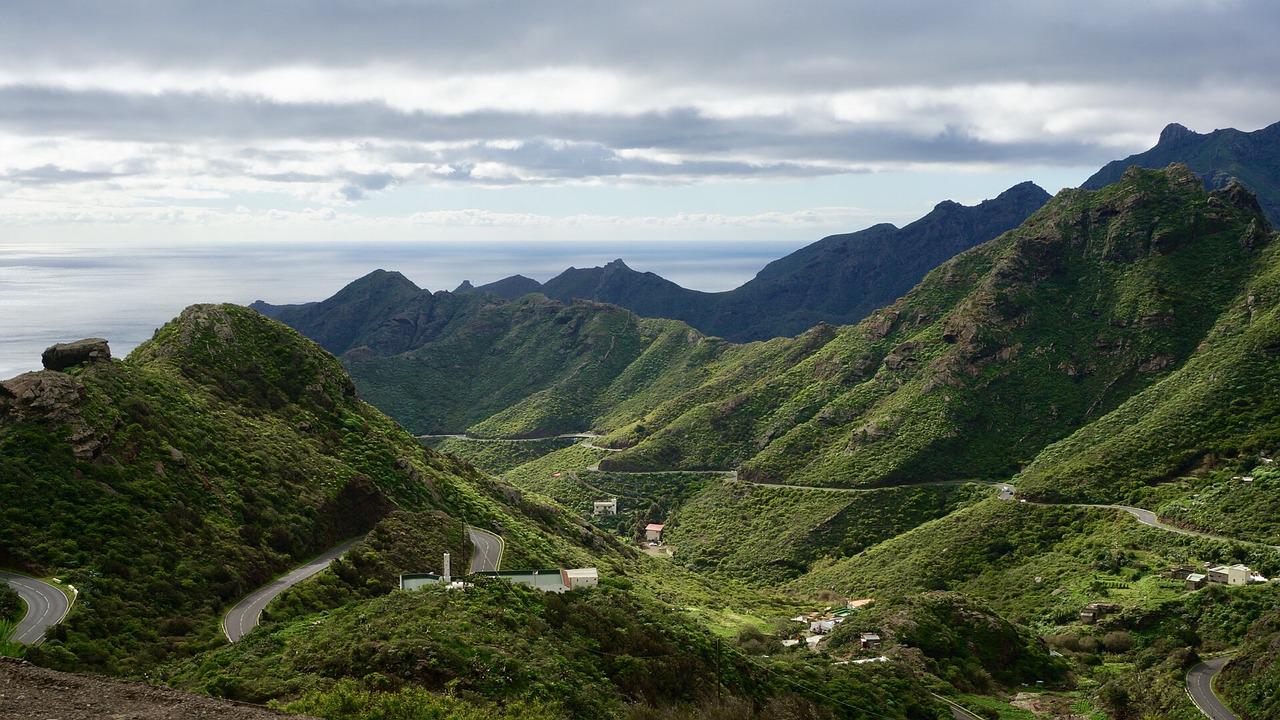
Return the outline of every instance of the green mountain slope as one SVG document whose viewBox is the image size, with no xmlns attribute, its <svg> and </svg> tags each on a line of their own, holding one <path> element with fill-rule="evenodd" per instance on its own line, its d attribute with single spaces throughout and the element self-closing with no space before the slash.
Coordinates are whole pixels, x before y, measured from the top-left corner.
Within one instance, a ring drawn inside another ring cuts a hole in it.
<svg viewBox="0 0 1280 720">
<path fill-rule="evenodd" d="M 308 712 L 327 706 L 336 680 L 346 701 L 342 717 L 454 717 L 427 713 L 430 700 L 412 695 L 414 689 L 443 692 L 458 698 L 483 698 L 506 706 L 514 717 L 633 718 L 723 717 L 772 719 L 797 718 L 936 718 L 940 709 L 904 667 L 837 667 L 800 649 L 771 658 L 752 655 L 664 605 L 644 600 L 613 585 L 555 596 L 499 581 L 481 581 L 464 593 L 435 588 L 389 595 L 305 619 L 171 668 L 170 682 L 242 699 L 286 701 L 289 709 Z M 399 715 L 356 714 L 369 706 L 396 696 L 403 698 Z"/>
<path fill-rule="evenodd" d="M 1242 461 L 1246 472 L 1260 453 L 1280 448 L 1280 354 L 1280 244 L 1273 241 L 1258 251 L 1257 272 L 1245 281 L 1188 361 L 1157 383 L 1126 401 L 1112 412 L 1044 451 L 1016 480 L 1031 495 L 1119 500 L 1139 496 L 1142 488 L 1205 464 Z"/>
<path fill-rule="evenodd" d="M 835 331 L 834 337 L 784 372 L 767 374 L 735 394 L 685 395 L 672 400 L 605 440 L 631 449 L 603 460 L 603 468 L 741 466 L 748 477 L 812 484 L 892 484 L 949 478 L 1008 477 L 1049 443 L 1098 418 L 1187 361 L 1265 258 L 1266 226 L 1249 194 L 1230 189 L 1208 193 L 1184 166 L 1161 171 L 1132 170 L 1123 181 L 1099 191 L 1064 191 L 1021 227 L 942 265 L 900 301 L 853 327 Z"/>
<path fill-rule="evenodd" d="M 582 544 L 592 538 L 559 511 L 521 498 L 519 494 L 457 461 L 425 449 L 386 416 L 356 398 L 355 389 L 337 360 L 289 328 L 237 306 L 194 306 L 122 361 L 93 362 L 60 372 L 29 373 L 4 382 L 0 410 L 0 565 L 64 577 L 81 591 L 70 617 L 33 656 L 41 662 L 71 668 L 133 673 L 176 654 L 185 654 L 222 642 L 216 619 L 226 606 L 286 568 L 345 538 L 363 533 L 394 508 L 441 511 L 457 521 L 502 529 L 514 562 L 544 564 L 587 560 Z"/>
<path fill-rule="evenodd" d="M 1173 163 L 1185 164 L 1202 177 L 1207 189 L 1223 188 L 1235 177 L 1257 195 L 1265 212 L 1273 224 L 1280 223 L 1280 122 L 1249 133 L 1231 128 L 1200 134 L 1175 123 L 1165 126 L 1156 145 L 1147 151 L 1107 164 L 1081 186 L 1088 189 L 1097 189 L 1119 180 L 1126 168 L 1135 165 L 1148 168 L 1161 168 Z"/>
</svg>

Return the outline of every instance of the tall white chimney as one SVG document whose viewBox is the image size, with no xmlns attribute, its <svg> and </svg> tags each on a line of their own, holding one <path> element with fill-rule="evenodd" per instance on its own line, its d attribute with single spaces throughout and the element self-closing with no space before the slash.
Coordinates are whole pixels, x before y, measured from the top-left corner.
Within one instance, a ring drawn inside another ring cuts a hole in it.
<svg viewBox="0 0 1280 720">
<path fill-rule="evenodd" d="M 450 554 L 446 552 L 443 556 L 443 564 L 442 583 L 448 585 L 451 581 Z"/>
</svg>

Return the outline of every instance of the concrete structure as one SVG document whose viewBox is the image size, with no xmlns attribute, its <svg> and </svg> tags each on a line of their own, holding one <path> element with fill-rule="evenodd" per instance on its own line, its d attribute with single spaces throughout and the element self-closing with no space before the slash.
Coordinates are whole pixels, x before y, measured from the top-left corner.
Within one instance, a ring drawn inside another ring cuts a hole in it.
<svg viewBox="0 0 1280 720">
<path fill-rule="evenodd" d="M 1186 589 L 1191 590 L 1196 590 L 1204 587 L 1207 581 L 1207 575 L 1200 573 L 1190 573 L 1184 578 L 1186 585 Z"/>
<path fill-rule="evenodd" d="M 593 502 L 593 516 L 610 516 L 617 515 L 618 509 L 618 502 L 616 497 L 606 500 Z"/>
<path fill-rule="evenodd" d="M 1242 564 L 1227 566 L 1218 566 L 1209 569 L 1207 573 L 1209 582 L 1238 586 L 1246 585 L 1253 581 L 1254 574 L 1248 567 Z"/>
<path fill-rule="evenodd" d="M 566 588 L 571 590 L 575 589 L 598 586 L 599 579 L 598 570 L 595 568 L 581 568 L 579 569 L 569 569 L 561 570 L 562 582 Z"/>
<path fill-rule="evenodd" d="M 810 622 L 809 627 L 810 632 L 817 634 L 826 634 L 831 632 L 840 621 L 836 619 L 821 619 Z"/>
<path fill-rule="evenodd" d="M 578 568 L 576 569 L 547 569 L 516 571 L 483 572 L 473 573 L 471 577 L 483 577 L 503 579 L 514 583 L 523 584 L 544 592 L 562 593 L 570 590 L 597 586 L 599 581 L 598 569 L 594 568 Z M 399 587 L 403 590 L 417 590 L 429 585 L 443 585 L 455 589 L 463 589 L 471 587 L 471 583 L 451 581 L 444 576 L 433 573 L 419 573 L 415 574 L 401 574 Z"/>
<path fill-rule="evenodd" d="M 1085 624 L 1092 624 L 1106 615 L 1117 611 L 1121 608 L 1117 605 L 1109 603 L 1095 602 L 1087 605 L 1079 614 L 1080 621 Z"/>
<path fill-rule="evenodd" d="M 860 644 L 863 649 L 875 649 L 880 647 L 882 643 L 882 638 L 876 633 L 864 632 L 860 634 Z"/>
<path fill-rule="evenodd" d="M 645 540 L 649 542 L 662 542 L 663 531 L 665 526 L 663 524 L 651 523 L 645 526 Z"/>
</svg>

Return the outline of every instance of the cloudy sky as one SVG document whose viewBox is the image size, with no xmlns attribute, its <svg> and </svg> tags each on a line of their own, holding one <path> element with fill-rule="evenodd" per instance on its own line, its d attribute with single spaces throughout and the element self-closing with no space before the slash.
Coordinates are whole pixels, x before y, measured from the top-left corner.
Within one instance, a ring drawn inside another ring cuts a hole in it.
<svg viewBox="0 0 1280 720">
<path fill-rule="evenodd" d="M 1048 2 L 669 1 L 619 2 L 372 1 L 6 2 L 0 10 L 0 232 L 8 243 L 413 240 L 589 241 L 637 239 L 798 241 L 883 220 L 908 221 L 944 198 L 974 202 L 1026 178 L 1053 190 L 1076 184 L 1103 162 L 1149 147 L 1165 124 L 1175 120 L 1201 132 L 1229 126 L 1252 130 L 1279 120 L 1280 4 L 1258 0 L 1152 0 Z"/>
</svg>

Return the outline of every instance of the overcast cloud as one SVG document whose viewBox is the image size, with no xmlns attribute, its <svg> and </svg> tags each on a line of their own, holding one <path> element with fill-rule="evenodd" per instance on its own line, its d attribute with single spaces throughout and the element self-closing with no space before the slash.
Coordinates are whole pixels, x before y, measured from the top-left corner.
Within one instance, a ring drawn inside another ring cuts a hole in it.
<svg viewBox="0 0 1280 720">
<path fill-rule="evenodd" d="M 1024 167 L 1088 168 L 1149 146 L 1163 125 L 1176 120 L 1200 132 L 1227 126 L 1254 129 L 1279 120 L 1280 4 L 1258 0 L 1128 0 L 1124 2 L 688 2 L 369 2 L 7 2 L 0 11 L 0 223 L 222 222 L 301 216 L 311 219 L 379 216 L 364 205 L 381 194 L 438 187 L 616 186 L 764 182 L 870 173 L 979 172 Z M 474 218 L 493 208 L 424 208 Z M 805 217 L 761 206 L 741 216 Z"/>
</svg>

